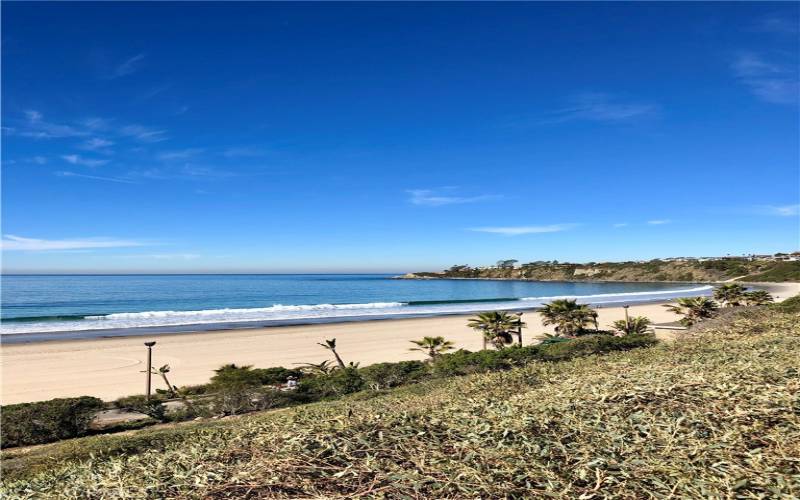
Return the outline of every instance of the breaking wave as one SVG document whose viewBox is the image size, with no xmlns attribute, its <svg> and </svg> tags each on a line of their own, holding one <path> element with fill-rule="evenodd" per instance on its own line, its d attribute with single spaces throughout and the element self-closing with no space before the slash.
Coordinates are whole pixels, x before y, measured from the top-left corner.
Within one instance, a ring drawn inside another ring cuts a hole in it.
<svg viewBox="0 0 800 500">
<path fill-rule="evenodd" d="M 673 298 L 680 296 L 707 294 L 713 287 L 701 286 L 696 288 L 656 291 L 611 293 L 588 295 L 446 300 L 341 304 L 283 305 L 253 308 L 231 308 L 185 311 L 169 310 L 83 315 L 28 317 L 3 320 L 0 331 L 4 335 L 28 333 L 95 330 L 115 330 L 148 327 L 168 327 L 198 325 L 197 330 L 212 329 L 211 325 L 219 326 L 246 323 L 279 324 L 283 322 L 323 321 L 330 322 L 377 317 L 388 317 L 469 313 L 488 310 L 519 309 L 528 309 L 537 307 L 552 300 L 564 298 L 575 299 L 582 303 L 599 304 L 623 303 Z"/>
</svg>

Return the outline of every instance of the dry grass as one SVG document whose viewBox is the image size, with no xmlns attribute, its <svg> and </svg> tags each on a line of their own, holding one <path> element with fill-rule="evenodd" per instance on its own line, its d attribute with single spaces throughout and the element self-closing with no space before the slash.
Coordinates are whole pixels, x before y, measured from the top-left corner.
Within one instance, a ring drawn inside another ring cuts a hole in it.
<svg viewBox="0 0 800 500">
<path fill-rule="evenodd" d="M 47 446 L 53 463 L 48 468 L 6 479 L 5 498 L 309 498 L 364 497 L 391 498 L 482 498 L 543 496 L 563 498 L 797 498 L 800 494 L 800 315 L 748 310 L 741 316 L 669 345 L 551 364 L 542 363 L 508 372 L 466 377 L 417 385 L 385 394 L 363 394 L 343 400 L 201 426 L 186 426 L 151 442 L 141 430 L 138 446 L 122 446 L 131 436 L 105 436 Z M 81 456 L 82 443 L 89 451 Z"/>
</svg>

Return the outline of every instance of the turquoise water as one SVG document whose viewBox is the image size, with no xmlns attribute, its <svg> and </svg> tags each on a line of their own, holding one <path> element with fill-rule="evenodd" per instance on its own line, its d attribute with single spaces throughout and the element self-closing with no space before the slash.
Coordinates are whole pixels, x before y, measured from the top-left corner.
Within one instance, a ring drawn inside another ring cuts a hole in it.
<svg viewBox="0 0 800 500">
<path fill-rule="evenodd" d="M 608 304 L 653 300 L 688 295 L 708 294 L 710 287 L 693 284 L 536 282 L 500 280 L 398 280 L 389 275 L 128 275 L 106 276 L 15 276 L 2 276 L 2 333 L 7 340 L 9 335 L 54 332 L 121 331 L 144 328 L 161 331 L 198 330 L 277 324 L 343 321 L 377 318 L 464 313 L 493 309 L 520 309 L 536 307 L 554 298 L 568 296 L 587 303 Z"/>
</svg>

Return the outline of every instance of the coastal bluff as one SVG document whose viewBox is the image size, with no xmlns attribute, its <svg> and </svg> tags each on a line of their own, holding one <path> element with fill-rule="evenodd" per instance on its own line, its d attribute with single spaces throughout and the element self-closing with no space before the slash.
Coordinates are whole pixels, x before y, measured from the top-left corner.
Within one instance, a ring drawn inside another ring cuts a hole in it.
<svg viewBox="0 0 800 500">
<path fill-rule="evenodd" d="M 645 261 L 572 263 L 553 261 L 538 261 L 517 266 L 508 264 L 489 267 L 473 267 L 466 265 L 457 265 L 441 272 L 410 272 L 396 277 L 396 279 L 502 279 L 544 281 L 613 281 L 636 282 L 707 282 L 726 281 L 777 282 L 800 281 L 800 256 L 792 254 L 782 258 L 761 258 L 733 257 L 698 259 L 690 258 L 657 259 Z M 506 263 L 513 261 L 500 261 Z"/>
</svg>

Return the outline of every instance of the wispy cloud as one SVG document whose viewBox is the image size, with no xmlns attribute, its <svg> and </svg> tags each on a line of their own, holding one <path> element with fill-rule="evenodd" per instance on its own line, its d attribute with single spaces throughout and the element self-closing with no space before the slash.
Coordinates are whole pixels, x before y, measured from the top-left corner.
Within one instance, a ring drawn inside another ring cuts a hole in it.
<svg viewBox="0 0 800 500">
<path fill-rule="evenodd" d="M 201 258 L 201 254 L 185 253 L 176 253 L 174 254 L 156 254 L 142 255 L 141 257 L 160 260 L 193 260 Z"/>
<path fill-rule="evenodd" d="M 785 217 L 792 217 L 800 215 L 800 204 L 792 204 L 788 205 L 762 205 L 755 207 L 755 213 L 763 215 L 767 215 Z"/>
<path fill-rule="evenodd" d="M 671 223 L 671 220 L 667 219 L 654 219 L 656 220 L 651 220 L 647 221 L 647 224 L 652 225 L 662 225 Z"/>
<path fill-rule="evenodd" d="M 203 152 L 203 149 L 197 148 L 187 148 L 187 149 L 171 151 L 166 151 L 158 154 L 157 158 L 162 161 L 181 160 L 187 159 L 197 155 Z"/>
<path fill-rule="evenodd" d="M 566 231 L 576 226 L 576 224 L 551 224 L 553 225 L 533 226 L 513 226 L 491 227 L 486 227 L 470 228 L 469 231 L 497 234 L 508 236 L 515 236 L 527 234 L 550 233 Z"/>
<path fill-rule="evenodd" d="M 150 99 L 166 91 L 172 87 L 172 83 L 167 83 L 152 88 L 142 94 L 138 99 L 140 101 L 145 101 Z"/>
<path fill-rule="evenodd" d="M 756 20 L 752 27 L 752 31 L 762 32 L 783 35 L 796 35 L 800 30 L 797 19 L 775 13 L 772 13 Z"/>
<path fill-rule="evenodd" d="M 81 144 L 77 145 L 78 149 L 105 152 L 109 151 L 102 150 L 114 144 L 111 140 L 97 136 L 99 135 L 111 136 L 118 140 L 131 139 L 139 142 L 148 143 L 160 142 L 168 139 L 166 130 L 135 124 L 121 126 L 115 125 L 113 120 L 95 117 L 84 119 L 73 120 L 69 123 L 58 123 L 46 120 L 41 112 L 34 110 L 28 110 L 15 119 L 12 127 L 4 127 L 3 131 L 10 135 L 40 139 L 55 139 L 86 138 Z"/>
<path fill-rule="evenodd" d="M 90 151 L 107 153 L 111 152 L 107 149 L 115 143 L 112 141 L 101 138 L 95 137 L 87 140 L 78 146 L 78 148 L 83 150 Z"/>
<path fill-rule="evenodd" d="M 61 158 L 68 163 L 75 165 L 85 166 L 90 167 L 98 167 L 106 164 L 110 161 L 106 160 L 85 158 L 79 155 L 75 154 L 69 154 L 67 155 L 62 155 Z"/>
<path fill-rule="evenodd" d="M 6 129 L 8 133 L 25 137 L 41 139 L 62 138 L 79 137 L 88 135 L 88 132 L 77 127 L 70 125 L 55 123 L 44 120 L 43 114 L 35 110 L 28 110 L 23 113 L 24 119 L 21 127 L 15 127 Z"/>
<path fill-rule="evenodd" d="M 239 175 L 235 172 L 208 166 L 203 166 L 188 164 L 177 169 L 173 168 L 151 168 L 135 169 L 128 172 L 125 178 L 134 179 L 161 180 L 210 180 L 234 177 Z"/>
<path fill-rule="evenodd" d="M 744 85 L 757 97 L 766 102 L 776 104 L 797 104 L 800 93 L 800 81 L 797 76 L 797 68 L 793 68 L 791 64 L 782 64 L 765 58 L 757 53 L 746 51 L 738 54 L 731 64 L 731 69 L 738 80 Z"/>
<path fill-rule="evenodd" d="M 112 182 L 130 184 L 138 184 L 134 180 L 118 177 L 100 176 L 84 174 L 68 171 L 60 171 L 55 173 L 56 175 L 62 177 L 68 177 L 81 178 L 95 180 Z"/>
<path fill-rule="evenodd" d="M 120 128 L 120 134 L 124 136 L 130 137 L 142 142 L 150 143 L 159 142 L 166 140 L 166 131 L 143 126 L 141 125 L 128 125 Z"/>
<path fill-rule="evenodd" d="M 267 153 L 263 149 L 259 148 L 249 147 L 232 147 L 225 150 L 222 154 L 226 157 L 230 158 L 249 157 L 256 157 L 263 156 Z"/>
<path fill-rule="evenodd" d="M 440 206 L 481 202 L 499 199 L 502 196 L 496 195 L 488 195 L 488 194 L 473 196 L 455 196 L 434 191 L 427 189 L 417 189 L 406 191 L 410 195 L 409 202 L 415 205 L 426 206 Z"/>
<path fill-rule="evenodd" d="M 655 114 L 658 110 L 658 106 L 650 103 L 624 101 L 604 93 L 583 93 L 572 97 L 568 106 L 551 112 L 542 123 L 560 123 L 572 121 L 589 121 L 609 123 L 618 123 L 631 121 Z"/>
<path fill-rule="evenodd" d="M 30 238 L 13 235 L 4 235 L 0 243 L 0 248 L 5 251 L 36 251 L 59 250 L 90 249 L 95 249 L 129 247 L 145 246 L 147 244 L 141 241 L 98 237 L 96 238 L 81 238 L 53 240 Z"/>
<path fill-rule="evenodd" d="M 612 225 L 614 226 L 612 227 L 619 228 L 628 226 L 628 223 L 616 223 Z"/>
<path fill-rule="evenodd" d="M 46 157 L 38 155 L 33 157 L 32 157 L 27 160 L 28 163 L 32 163 L 38 165 L 45 165 L 48 161 Z"/>
<path fill-rule="evenodd" d="M 132 74 L 139 70 L 142 66 L 145 57 L 145 53 L 140 53 L 126 59 L 114 67 L 111 72 L 107 75 L 107 79 L 113 79 L 118 78 Z"/>
</svg>

